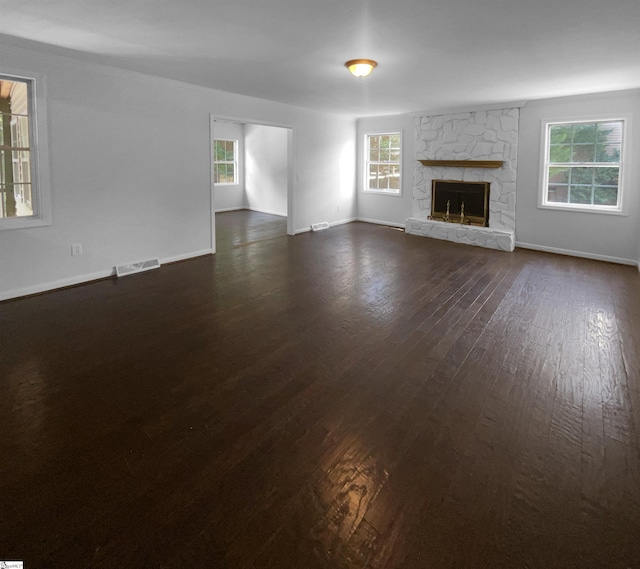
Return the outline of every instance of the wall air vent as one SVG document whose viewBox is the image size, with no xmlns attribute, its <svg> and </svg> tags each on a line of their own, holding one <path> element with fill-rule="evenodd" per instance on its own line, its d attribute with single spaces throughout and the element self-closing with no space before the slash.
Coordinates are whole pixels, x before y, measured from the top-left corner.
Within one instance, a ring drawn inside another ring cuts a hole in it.
<svg viewBox="0 0 640 569">
<path fill-rule="evenodd" d="M 312 224 L 311 227 L 312 231 L 318 231 L 330 228 L 328 222 L 319 222 L 321 223 Z"/>
<path fill-rule="evenodd" d="M 116 267 L 116 273 L 118 277 L 120 277 L 138 273 L 161 267 L 160 265 L 159 259 L 151 259 L 144 261 L 117 266 Z"/>
</svg>

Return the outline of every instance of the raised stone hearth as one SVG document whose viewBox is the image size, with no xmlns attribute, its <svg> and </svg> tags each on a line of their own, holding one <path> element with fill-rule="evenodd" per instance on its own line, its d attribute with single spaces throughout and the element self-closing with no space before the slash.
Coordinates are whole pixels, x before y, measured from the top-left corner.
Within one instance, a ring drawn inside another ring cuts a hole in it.
<svg viewBox="0 0 640 569">
<path fill-rule="evenodd" d="M 512 251 L 515 246 L 515 207 L 519 108 L 503 109 L 418 117 L 415 120 L 416 148 L 414 178 L 413 214 L 406 222 L 406 232 L 408 233 L 507 251 Z M 489 211 L 489 227 L 474 227 L 429 219 L 431 212 L 432 180 L 444 180 L 478 182 L 488 182 L 490 186 Z M 454 167 L 424 165 L 418 160 L 462 161 L 454 164 Z M 475 167 L 474 161 L 503 161 L 499 168 Z M 468 168 L 464 161 L 470 161 Z"/>
<path fill-rule="evenodd" d="M 515 231 L 503 230 L 474 226 L 463 225 L 433 220 L 427 220 L 413 217 L 406 220 L 406 233 L 477 246 L 506 251 L 513 251 L 515 247 Z"/>
</svg>

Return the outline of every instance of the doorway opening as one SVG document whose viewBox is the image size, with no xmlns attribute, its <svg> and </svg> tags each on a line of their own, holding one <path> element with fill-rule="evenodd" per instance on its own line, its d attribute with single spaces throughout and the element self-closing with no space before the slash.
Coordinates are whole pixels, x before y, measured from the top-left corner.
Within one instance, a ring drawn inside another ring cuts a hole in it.
<svg viewBox="0 0 640 569">
<path fill-rule="evenodd" d="M 243 242 L 248 243 L 260 235 L 270 235 L 277 230 L 293 236 L 293 154 L 292 150 L 293 128 L 289 126 L 259 123 L 248 120 L 211 116 L 211 165 L 212 177 L 211 192 L 212 250 L 216 250 L 216 219 L 220 218 L 220 244 L 237 246 Z M 236 230 L 232 231 L 234 224 L 238 224 Z"/>
</svg>

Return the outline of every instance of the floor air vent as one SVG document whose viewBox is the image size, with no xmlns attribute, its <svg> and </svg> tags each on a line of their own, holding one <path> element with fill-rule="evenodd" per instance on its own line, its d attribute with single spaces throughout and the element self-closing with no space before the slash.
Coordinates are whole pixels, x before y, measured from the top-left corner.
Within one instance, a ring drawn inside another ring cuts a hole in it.
<svg viewBox="0 0 640 569">
<path fill-rule="evenodd" d="M 116 266 L 116 272 L 118 277 L 134 274 L 158 268 L 160 267 L 159 259 L 151 259 L 145 261 L 127 264 L 126 265 Z"/>
<path fill-rule="evenodd" d="M 328 222 L 319 222 L 321 223 L 312 224 L 311 227 L 312 231 L 318 231 L 330 228 Z"/>
</svg>

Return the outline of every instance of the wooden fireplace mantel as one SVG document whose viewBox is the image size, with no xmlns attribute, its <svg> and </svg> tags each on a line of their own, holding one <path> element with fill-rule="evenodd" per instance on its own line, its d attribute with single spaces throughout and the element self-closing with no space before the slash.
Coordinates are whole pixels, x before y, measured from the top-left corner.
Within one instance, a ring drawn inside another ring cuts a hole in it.
<svg viewBox="0 0 640 569">
<path fill-rule="evenodd" d="M 467 168 L 501 168 L 505 161 L 497 160 L 428 160 L 422 159 L 418 161 L 425 166 L 432 167 L 444 167 Z"/>
</svg>

